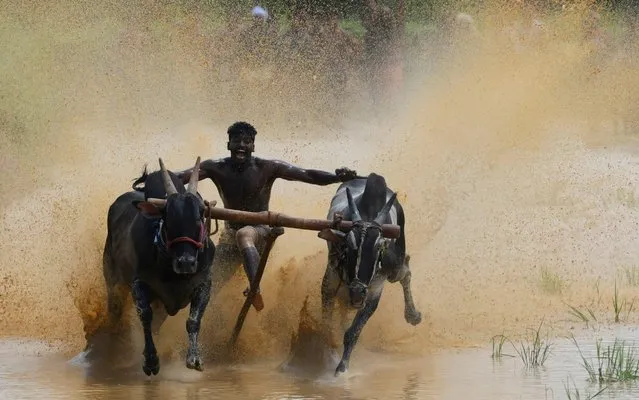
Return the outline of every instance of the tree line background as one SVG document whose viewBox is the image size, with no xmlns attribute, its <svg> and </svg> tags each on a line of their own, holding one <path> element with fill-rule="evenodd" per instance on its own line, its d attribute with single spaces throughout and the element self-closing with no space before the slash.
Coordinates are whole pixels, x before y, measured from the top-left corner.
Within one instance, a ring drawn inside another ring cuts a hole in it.
<svg viewBox="0 0 639 400">
<path fill-rule="evenodd" d="M 216 0 L 205 0 L 205 3 L 214 4 L 222 9 L 226 15 L 230 16 L 244 13 L 253 6 L 260 5 L 266 8 L 277 17 L 288 18 L 297 9 L 303 9 L 312 16 L 321 17 L 336 15 L 342 18 L 358 18 L 367 6 L 367 0 L 241 0 L 216 2 Z M 454 9 L 459 11 L 480 9 L 486 2 L 479 0 L 378 0 L 378 4 L 384 4 L 396 11 L 402 2 L 406 20 L 414 22 L 432 22 L 448 14 Z M 639 0 L 591 0 L 591 4 L 599 7 L 603 10 L 623 14 L 630 17 L 639 17 Z M 531 1 L 523 1 L 527 6 L 545 10 L 559 10 L 573 2 L 561 0 L 533 0 Z M 515 0 L 505 0 L 503 5 L 516 4 Z"/>
</svg>

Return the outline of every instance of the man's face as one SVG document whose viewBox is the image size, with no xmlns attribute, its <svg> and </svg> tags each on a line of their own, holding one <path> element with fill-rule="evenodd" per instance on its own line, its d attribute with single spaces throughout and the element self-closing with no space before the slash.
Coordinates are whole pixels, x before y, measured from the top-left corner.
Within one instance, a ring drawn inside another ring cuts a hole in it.
<svg viewBox="0 0 639 400">
<path fill-rule="evenodd" d="M 254 137 L 249 134 L 241 134 L 237 135 L 230 136 L 227 147 L 231 154 L 231 160 L 238 162 L 244 162 L 248 160 L 254 150 Z"/>
</svg>

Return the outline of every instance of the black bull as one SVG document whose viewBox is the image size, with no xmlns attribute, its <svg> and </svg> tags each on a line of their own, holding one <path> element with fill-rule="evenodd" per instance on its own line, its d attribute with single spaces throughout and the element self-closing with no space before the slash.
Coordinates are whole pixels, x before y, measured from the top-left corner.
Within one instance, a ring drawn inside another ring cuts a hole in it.
<svg viewBox="0 0 639 400">
<path fill-rule="evenodd" d="M 344 220 L 354 221 L 352 229 L 347 233 L 336 230 L 327 229 L 320 232 L 319 237 L 327 240 L 329 253 L 328 263 L 321 287 L 323 323 L 326 333 L 332 337 L 332 314 L 335 298 L 339 295 L 352 308 L 357 309 L 356 315 L 349 329 L 345 332 L 343 356 L 334 373 L 337 375 L 347 370 L 351 353 L 365 324 L 378 307 L 385 280 L 393 283 L 399 281 L 403 288 L 405 308 L 404 315 L 407 322 L 415 326 L 421 322 L 421 313 L 416 310 L 412 297 L 410 283 L 411 277 L 404 233 L 404 212 L 395 194 L 387 186 L 384 177 L 371 173 L 367 179 L 356 179 L 342 184 L 333 198 L 327 218 L 331 219 L 338 213 L 343 215 Z M 400 225 L 400 236 L 396 239 L 385 239 L 381 233 L 381 225 L 390 223 Z"/>
<path fill-rule="evenodd" d="M 205 204 L 197 192 L 198 176 L 200 158 L 198 158 L 187 190 L 174 174 L 167 171 L 161 159 L 159 160 L 161 169 L 139 179 L 144 181 L 144 194 L 138 190 L 125 193 L 118 197 L 108 210 L 107 235 L 103 258 L 103 272 L 107 287 L 109 321 L 112 326 L 120 322 L 127 290 L 131 292 L 144 332 L 144 372 L 148 375 L 159 373 L 159 361 L 152 334 L 157 332 L 168 314 L 173 316 L 190 303 L 190 313 L 186 323 L 189 342 L 186 365 L 190 369 L 203 370 L 198 345 L 200 323 L 209 301 L 211 288 L 211 269 L 215 248 L 208 235 L 204 216 Z M 166 206 L 160 207 L 147 201 L 150 198 L 166 198 Z"/>
</svg>

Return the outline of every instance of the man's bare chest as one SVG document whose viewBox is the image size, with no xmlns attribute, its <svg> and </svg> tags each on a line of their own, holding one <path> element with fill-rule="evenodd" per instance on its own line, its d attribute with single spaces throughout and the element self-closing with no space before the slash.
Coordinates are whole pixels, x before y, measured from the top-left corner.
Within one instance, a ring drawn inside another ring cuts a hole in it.
<svg viewBox="0 0 639 400">
<path fill-rule="evenodd" d="M 262 192 L 267 185 L 268 181 L 263 175 L 255 171 L 244 171 L 241 173 L 233 171 L 235 172 L 224 174 L 216 180 L 218 185 L 222 191 L 229 194 L 234 193 L 250 194 Z"/>
</svg>

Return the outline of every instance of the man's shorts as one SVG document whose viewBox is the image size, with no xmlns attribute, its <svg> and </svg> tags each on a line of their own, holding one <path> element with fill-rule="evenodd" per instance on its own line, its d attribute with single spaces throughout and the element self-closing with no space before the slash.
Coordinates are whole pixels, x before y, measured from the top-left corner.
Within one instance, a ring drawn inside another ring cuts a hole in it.
<svg viewBox="0 0 639 400">
<path fill-rule="evenodd" d="M 220 279 L 224 281 L 230 278 L 235 272 L 240 265 L 244 262 L 242 253 L 236 242 L 237 230 L 226 227 L 220 234 L 215 253 L 213 269 L 215 275 L 220 275 Z M 252 225 L 251 227 L 256 230 L 255 246 L 261 256 L 266 244 L 266 237 L 270 232 L 271 228 L 266 225 Z"/>
<path fill-rule="evenodd" d="M 254 225 L 250 226 L 246 226 L 252 228 L 256 231 L 257 235 L 256 239 L 254 243 L 260 253 L 262 252 L 266 242 L 266 237 L 270 232 L 271 228 L 266 225 Z M 238 254 L 240 251 L 236 241 L 237 229 L 225 228 L 221 233 L 219 238 L 218 245 L 226 244 L 224 245 L 233 245 L 237 248 Z"/>
</svg>

